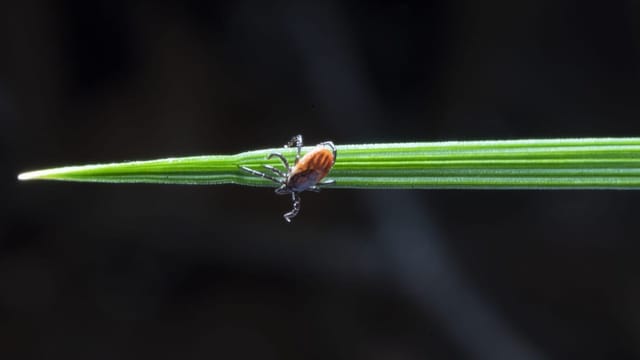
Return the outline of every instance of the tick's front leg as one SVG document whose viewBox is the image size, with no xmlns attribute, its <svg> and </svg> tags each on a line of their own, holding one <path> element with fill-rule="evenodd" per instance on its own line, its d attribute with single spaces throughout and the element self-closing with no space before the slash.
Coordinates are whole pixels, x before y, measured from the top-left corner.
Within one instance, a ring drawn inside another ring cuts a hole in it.
<svg viewBox="0 0 640 360">
<path fill-rule="evenodd" d="M 291 219 L 296 216 L 299 212 L 301 207 L 301 201 L 300 197 L 296 192 L 292 193 L 293 209 L 289 212 L 283 215 L 284 219 L 288 222 L 291 222 Z"/>
<path fill-rule="evenodd" d="M 284 173 L 280 170 L 272 166 L 268 165 L 263 165 L 264 168 L 269 170 L 278 175 L 284 178 L 288 177 L 286 176 L 288 175 Z"/>
<path fill-rule="evenodd" d="M 275 157 L 279 158 L 282 162 L 287 171 L 288 172 L 292 171 L 287 160 L 282 154 L 278 153 L 272 153 L 267 156 L 267 160 L 269 160 L 274 157 Z"/>
<path fill-rule="evenodd" d="M 279 184 L 282 184 L 282 181 L 279 180 L 266 174 L 252 169 L 245 166 L 239 166 L 240 169 L 245 172 L 249 174 L 267 179 Z"/>
</svg>

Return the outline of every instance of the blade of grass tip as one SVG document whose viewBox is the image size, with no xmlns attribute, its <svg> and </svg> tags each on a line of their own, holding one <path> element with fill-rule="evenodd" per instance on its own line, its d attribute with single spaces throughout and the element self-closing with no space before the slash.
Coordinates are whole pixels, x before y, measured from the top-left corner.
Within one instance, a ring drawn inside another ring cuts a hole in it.
<svg viewBox="0 0 640 360">
<path fill-rule="evenodd" d="M 640 189 L 640 138 L 579 138 L 571 139 L 458 141 L 338 145 L 337 161 L 328 178 L 337 181 L 331 188 L 395 188 L 416 189 L 439 188 L 472 189 Z M 65 167 L 23 173 L 18 176 L 18 180 L 51 180 L 122 183 L 203 184 L 231 184 L 274 187 L 276 183 L 240 171 L 240 165 L 261 171 L 263 165 L 281 166 L 277 159 L 265 160 L 266 154 L 278 151 L 291 160 L 295 154 L 293 149 L 274 148 L 249 151 L 234 155 L 215 155 Z M 312 147 L 305 147 L 303 151 L 309 151 Z"/>
</svg>

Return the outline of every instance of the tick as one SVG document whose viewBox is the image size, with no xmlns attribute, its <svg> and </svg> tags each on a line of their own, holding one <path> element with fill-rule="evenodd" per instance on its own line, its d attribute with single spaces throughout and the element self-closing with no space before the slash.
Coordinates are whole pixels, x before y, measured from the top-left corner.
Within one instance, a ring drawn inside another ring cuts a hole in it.
<svg viewBox="0 0 640 360">
<path fill-rule="evenodd" d="M 321 191 L 319 185 L 327 185 L 334 184 L 335 180 L 326 180 L 321 182 L 331 170 L 335 163 L 337 155 L 337 150 L 334 144 L 330 141 L 326 141 L 319 144 L 313 149 L 301 157 L 301 148 L 303 143 L 301 135 L 296 135 L 283 147 L 287 148 L 295 146 L 297 151 L 294 163 L 292 167 L 284 156 L 280 153 L 270 153 L 266 159 L 277 158 L 281 160 L 286 171 L 286 173 L 270 165 L 263 165 L 263 167 L 273 173 L 273 175 L 254 170 L 245 166 L 240 166 L 240 169 L 250 174 L 270 180 L 281 185 L 275 190 L 275 194 L 282 195 L 292 194 L 293 207 L 291 211 L 283 215 L 284 219 L 288 222 L 300 212 L 301 204 L 300 193 L 306 190 L 317 192 Z"/>
</svg>

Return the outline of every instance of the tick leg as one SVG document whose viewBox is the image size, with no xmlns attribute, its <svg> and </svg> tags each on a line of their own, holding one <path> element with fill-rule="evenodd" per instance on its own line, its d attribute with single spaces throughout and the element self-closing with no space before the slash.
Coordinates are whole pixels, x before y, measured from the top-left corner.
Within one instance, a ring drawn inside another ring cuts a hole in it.
<svg viewBox="0 0 640 360">
<path fill-rule="evenodd" d="M 293 208 L 291 211 L 283 215 L 284 219 L 288 222 L 290 223 L 292 218 L 296 216 L 299 212 L 301 207 L 301 201 L 300 197 L 297 193 L 293 192 L 292 194 Z"/>
<path fill-rule="evenodd" d="M 330 147 L 333 153 L 333 161 L 331 166 L 333 166 L 334 165 L 337 158 L 337 150 L 334 144 L 330 141 L 326 141 L 319 144 L 319 145 L 323 146 L 327 146 Z"/>
<path fill-rule="evenodd" d="M 285 147 L 290 147 L 295 146 L 297 149 L 296 157 L 295 159 L 294 166 L 297 165 L 300 158 L 302 143 L 303 145 L 302 135 L 296 135 L 289 141 Z"/>
<path fill-rule="evenodd" d="M 249 168 L 245 166 L 239 166 L 240 169 L 252 175 L 264 178 L 270 180 L 279 184 L 282 184 L 282 181 L 270 176 L 266 174 Z"/>
<path fill-rule="evenodd" d="M 286 186 L 287 185 L 283 183 L 281 187 L 277 188 L 275 191 L 276 194 L 281 195 L 286 195 L 292 193 Z"/>
<path fill-rule="evenodd" d="M 287 175 L 278 169 L 272 166 L 268 165 L 263 165 L 263 167 L 269 170 L 282 177 L 286 178 L 287 176 Z"/>
<path fill-rule="evenodd" d="M 308 190 L 316 192 L 320 192 L 321 188 L 320 185 L 324 186 L 325 185 L 332 185 L 336 183 L 336 181 L 334 180 L 327 180 L 322 182 L 321 182 L 316 185 L 309 188 Z"/>
<path fill-rule="evenodd" d="M 318 184 L 321 185 L 332 185 L 336 183 L 336 181 L 332 179 L 333 180 L 326 180 Z"/>
<path fill-rule="evenodd" d="M 278 153 L 272 153 L 268 155 L 267 159 L 272 159 L 270 158 L 276 157 L 280 159 L 287 170 L 288 173 L 289 171 L 290 173 L 291 169 L 287 160 L 282 154 Z"/>
</svg>

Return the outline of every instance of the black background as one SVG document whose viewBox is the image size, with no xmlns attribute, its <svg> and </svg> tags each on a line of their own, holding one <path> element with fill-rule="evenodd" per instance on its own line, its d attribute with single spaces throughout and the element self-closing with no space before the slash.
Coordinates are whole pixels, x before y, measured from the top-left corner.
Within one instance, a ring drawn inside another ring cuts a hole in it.
<svg viewBox="0 0 640 360">
<path fill-rule="evenodd" d="M 608 2 L 532 0 L 362 2 L 258 1 L 54 1 L 26 0 L 0 4 L 0 359 L 223 359 L 227 358 L 292 359 L 623 359 L 640 357 L 640 248 L 638 224 L 640 194 L 630 191 L 378 191 L 332 190 L 304 195 L 302 214 L 290 225 L 280 217 L 292 204 L 268 189 L 219 186 L 121 185 L 15 181 L 18 172 L 64 165 L 234 152 L 283 145 L 293 134 L 304 134 L 307 145 L 329 140 L 339 143 L 638 135 L 640 112 L 640 4 L 633 0 Z"/>
</svg>

